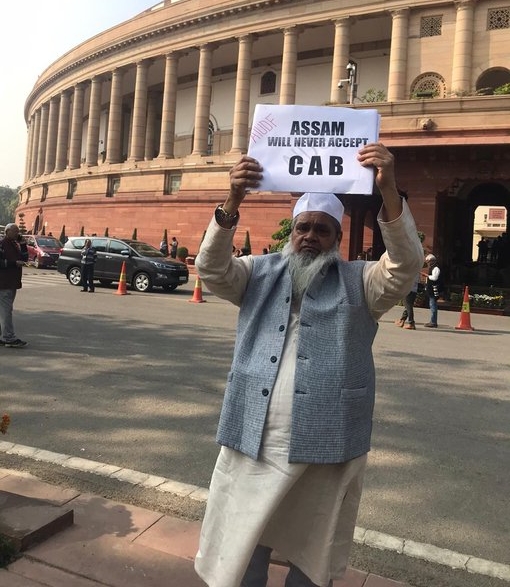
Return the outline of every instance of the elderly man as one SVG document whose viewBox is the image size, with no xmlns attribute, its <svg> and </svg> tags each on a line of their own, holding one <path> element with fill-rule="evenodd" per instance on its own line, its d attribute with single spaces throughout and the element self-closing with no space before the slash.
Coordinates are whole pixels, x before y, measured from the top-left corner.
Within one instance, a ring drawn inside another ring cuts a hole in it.
<svg viewBox="0 0 510 587">
<path fill-rule="evenodd" d="M 440 268 L 438 266 L 436 257 L 432 254 L 428 254 L 425 258 L 428 270 L 427 272 L 422 273 L 426 278 L 426 292 L 429 300 L 430 316 L 430 321 L 424 324 L 425 327 L 432 328 L 438 328 L 438 299 L 443 294 L 444 286 Z"/>
<path fill-rule="evenodd" d="M 26 346 L 26 342 L 19 339 L 15 333 L 13 323 L 13 306 L 17 291 L 22 287 L 22 266 L 28 259 L 27 245 L 19 231 L 19 227 L 13 223 L 8 223 L 5 228 L 5 235 L 0 241 L 0 345 L 12 348 L 18 348 Z"/>
<path fill-rule="evenodd" d="M 230 192 L 224 204 L 217 208 L 196 260 L 197 270 L 210 291 L 240 307 L 237 337 L 217 435 L 221 449 L 214 471 L 195 564 L 196 571 L 209 587 L 264 587 L 267 583 L 269 560 L 273 549 L 290 562 L 285 587 L 326 587 L 345 573 L 354 530 L 371 433 L 375 388 L 375 375 L 371 348 L 379 317 L 407 293 L 423 261 L 423 253 L 411 213 L 396 189 L 393 157 L 381 143 L 369 144 L 358 153 L 359 164 L 376 168 L 376 181 L 383 198 L 383 207 L 378 218 L 387 250 L 379 261 L 343 261 L 339 255 L 343 206 L 334 194 L 304 194 L 295 204 L 290 242 L 281 254 L 237 257 L 230 255 L 240 207 L 248 189 L 256 189 L 263 171 L 255 160 L 245 155 L 230 173 Z"/>
</svg>

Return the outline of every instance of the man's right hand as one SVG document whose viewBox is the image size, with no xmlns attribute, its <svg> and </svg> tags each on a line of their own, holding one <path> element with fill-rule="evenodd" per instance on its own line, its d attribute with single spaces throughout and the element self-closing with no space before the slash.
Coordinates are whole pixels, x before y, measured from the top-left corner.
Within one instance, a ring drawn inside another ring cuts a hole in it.
<svg viewBox="0 0 510 587">
<path fill-rule="evenodd" d="M 246 190 L 258 187 L 262 174 L 262 168 L 256 159 L 244 155 L 240 160 L 230 171 L 230 190 L 229 195 L 222 208 L 229 214 L 235 214 L 246 195 Z"/>
</svg>

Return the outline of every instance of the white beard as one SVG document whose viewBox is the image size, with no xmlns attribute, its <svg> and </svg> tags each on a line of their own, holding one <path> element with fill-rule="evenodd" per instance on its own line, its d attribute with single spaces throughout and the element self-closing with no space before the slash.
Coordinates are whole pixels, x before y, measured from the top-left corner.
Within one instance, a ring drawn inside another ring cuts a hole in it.
<svg viewBox="0 0 510 587">
<path fill-rule="evenodd" d="M 311 254 L 307 252 L 298 253 L 293 250 L 290 240 L 282 250 L 282 256 L 288 260 L 292 284 L 293 295 L 295 299 L 301 299 L 304 293 L 316 275 L 325 267 L 331 264 L 340 258 L 338 250 L 334 248 L 329 251 L 321 253 L 315 257 Z"/>
</svg>

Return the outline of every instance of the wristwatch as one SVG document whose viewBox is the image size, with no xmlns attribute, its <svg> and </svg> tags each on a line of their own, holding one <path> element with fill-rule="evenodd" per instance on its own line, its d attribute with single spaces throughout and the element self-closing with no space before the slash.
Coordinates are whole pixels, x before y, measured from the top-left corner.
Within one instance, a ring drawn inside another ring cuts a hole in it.
<svg viewBox="0 0 510 587">
<path fill-rule="evenodd" d="M 231 228 L 237 224 L 240 216 L 237 210 L 235 214 L 231 214 L 225 211 L 220 204 L 215 211 L 215 217 L 216 221 L 219 225 L 223 227 L 227 227 Z"/>
</svg>

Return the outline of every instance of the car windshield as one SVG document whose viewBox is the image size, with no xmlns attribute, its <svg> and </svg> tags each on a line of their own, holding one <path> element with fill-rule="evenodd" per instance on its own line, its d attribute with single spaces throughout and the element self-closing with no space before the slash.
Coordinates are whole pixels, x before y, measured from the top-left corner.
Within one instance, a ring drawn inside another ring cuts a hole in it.
<svg viewBox="0 0 510 587">
<path fill-rule="evenodd" d="M 160 257 L 158 258 L 166 257 L 159 250 L 150 245 L 146 243 L 140 242 L 130 241 L 130 246 L 138 253 L 142 256 L 149 257 Z"/>
<path fill-rule="evenodd" d="M 53 247 L 58 248 L 62 248 L 62 244 L 57 239 L 53 238 L 49 237 L 51 238 L 38 238 L 36 239 L 39 246 Z"/>
</svg>

